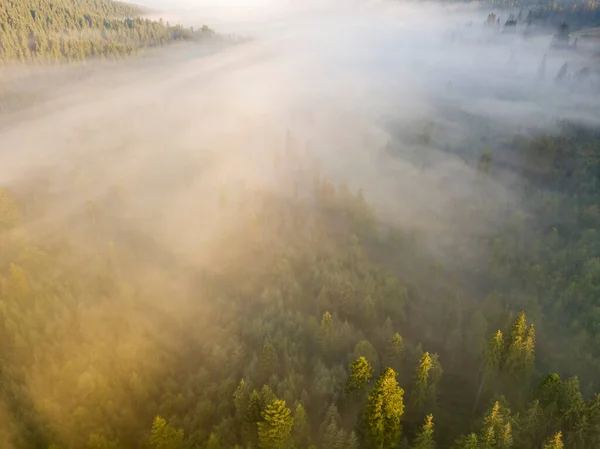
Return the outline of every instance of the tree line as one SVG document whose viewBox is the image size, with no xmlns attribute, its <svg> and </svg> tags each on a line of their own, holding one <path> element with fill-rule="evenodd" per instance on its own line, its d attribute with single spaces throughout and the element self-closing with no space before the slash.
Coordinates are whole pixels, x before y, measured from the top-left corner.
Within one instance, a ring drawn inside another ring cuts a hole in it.
<svg viewBox="0 0 600 449">
<path fill-rule="evenodd" d="M 142 17 L 143 11 L 138 7 L 124 3 L 110 0 L 11 0 L 0 3 L 0 62 L 50 62 L 79 61 L 91 58 L 101 58 L 118 59 L 131 54 L 140 49 L 164 45 L 172 42 L 198 40 L 211 36 L 215 33 L 206 26 L 196 30 L 158 21 L 153 21 Z"/>
</svg>

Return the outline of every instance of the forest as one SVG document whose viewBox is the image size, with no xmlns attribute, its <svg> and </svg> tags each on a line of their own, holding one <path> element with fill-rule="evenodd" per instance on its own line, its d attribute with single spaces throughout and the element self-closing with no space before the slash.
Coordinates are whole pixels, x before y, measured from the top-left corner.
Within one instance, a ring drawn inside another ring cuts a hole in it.
<svg viewBox="0 0 600 449">
<path fill-rule="evenodd" d="M 91 58 L 121 59 L 140 49 L 164 45 L 175 42 L 197 40 L 212 36 L 214 32 L 206 26 L 198 30 L 147 19 L 143 18 L 143 10 L 130 4 L 109 0 L 5 0 L 0 5 L 0 61 L 6 63 L 15 62 L 52 62 L 79 61 Z"/>
<path fill-rule="evenodd" d="M 600 133 L 595 129 L 565 122 L 553 132 L 516 135 L 493 151 L 472 147 L 462 160 L 473 177 L 468 203 L 461 205 L 460 229 L 470 222 L 489 223 L 482 234 L 433 235 L 430 227 L 394 223 L 368 194 L 368 186 L 353 188 L 323 170 L 320 158 L 289 130 L 270 151 L 262 182 L 221 182 L 218 189 L 196 189 L 204 170 L 184 151 L 168 146 L 160 180 L 126 170 L 127 145 L 88 156 L 84 145 L 57 170 L 43 168 L 0 185 L 0 449 L 591 449 L 600 447 L 600 224 Z M 213 36 L 211 28 L 196 30 L 146 20 L 138 7 L 107 0 L 7 0 L 0 3 L 0 59 L 7 63 L 61 63 L 97 58 L 119 59 L 140 49 Z M 491 209 L 489 193 L 499 184 L 511 189 L 517 200 Z M 428 146 L 436 126 L 431 121 L 417 138 L 422 146 Z M 392 142 L 378 156 L 391 159 L 401 157 Z M 108 176 L 98 161 L 116 160 Z"/>
<path fill-rule="evenodd" d="M 598 137 L 582 129 L 565 134 L 516 141 L 513 148 L 521 155 L 524 180 L 523 195 L 531 200 L 531 214 L 516 210 L 500 233 L 488 243 L 477 270 L 448 268 L 431 257 L 417 229 L 392 228 L 379 220 L 362 193 L 328 181 L 314 168 L 311 176 L 292 174 L 299 160 L 292 143 L 273 155 L 273 165 L 286 180 L 277 189 L 225 186 L 210 202 L 218 228 L 204 254 L 189 258 L 170 253 L 151 231 L 128 233 L 123 211 L 136 207 L 136 197 L 117 184 L 100 200 L 84 202 L 68 223 L 45 224 L 42 231 L 31 225 L 61 204 L 62 198 L 47 187 L 57 180 L 45 178 L 1 191 L 1 379 L 2 447 L 29 448 L 458 448 L 591 448 L 600 445 L 600 395 L 595 395 L 599 355 L 595 292 L 598 274 L 598 193 L 594 186 L 600 164 L 596 156 Z M 84 197 L 97 176 L 91 167 L 79 166 L 68 176 Z M 484 154 L 477 167 L 482 184 L 494 176 L 495 160 Z M 155 223 L 168 219 L 155 210 Z"/>
</svg>

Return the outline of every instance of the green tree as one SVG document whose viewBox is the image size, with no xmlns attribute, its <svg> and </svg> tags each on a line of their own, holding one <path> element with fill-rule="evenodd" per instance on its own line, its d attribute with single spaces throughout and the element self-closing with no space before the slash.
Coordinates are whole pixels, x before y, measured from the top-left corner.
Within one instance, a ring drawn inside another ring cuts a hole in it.
<svg viewBox="0 0 600 449">
<path fill-rule="evenodd" d="M 214 433 L 211 433 L 208 440 L 206 447 L 206 449 L 221 449 L 222 447 L 219 437 Z"/>
<path fill-rule="evenodd" d="M 245 420 L 250 423 L 256 423 L 261 420 L 262 416 L 262 400 L 260 395 L 255 388 L 251 393 L 247 410 L 245 416 Z"/>
<path fill-rule="evenodd" d="M 504 345 L 505 347 L 504 338 L 502 333 L 499 329 L 490 339 L 487 343 L 484 356 L 481 378 L 474 406 L 474 411 L 477 407 L 485 384 L 494 380 L 500 369 L 504 354 Z"/>
<path fill-rule="evenodd" d="M 507 351 L 505 365 L 506 371 L 520 379 L 524 379 L 531 371 L 535 358 L 535 330 L 533 324 L 528 326 L 525 315 L 522 311 L 513 324 L 510 343 Z"/>
<path fill-rule="evenodd" d="M 261 353 L 260 360 L 260 367 L 261 379 L 266 382 L 269 377 L 270 376 L 278 371 L 279 360 L 277 352 L 270 339 L 268 337 L 264 342 Z"/>
<path fill-rule="evenodd" d="M 414 378 L 411 396 L 411 406 L 421 412 L 424 408 L 426 403 L 429 377 L 429 375 L 433 365 L 429 352 L 425 352 L 420 359 Z"/>
<path fill-rule="evenodd" d="M 365 389 L 366 387 L 371 381 L 373 374 L 373 370 L 365 357 L 360 357 L 350 364 L 350 374 L 347 380 L 345 389 L 348 394 L 355 392 L 359 392 Z"/>
<path fill-rule="evenodd" d="M 469 434 L 469 435 L 459 438 L 456 442 L 453 447 L 455 449 L 481 449 L 480 443 L 476 434 L 474 433 Z"/>
<path fill-rule="evenodd" d="M 184 446 L 184 434 L 182 429 L 176 429 L 169 425 L 164 418 L 157 416 L 154 420 L 149 440 L 151 447 L 155 449 L 182 449 Z"/>
<path fill-rule="evenodd" d="M 293 423 L 293 428 L 292 433 L 294 442 L 297 448 L 309 446 L 308 445 L 310 437 L 310 432 L 309 423 L 306 412 L 302 404 L 298 403 L 295 410 L 294 414 Z"/>
<path fill-rule="evenodd" d="M 562 432 L 559 431 L 548 440 L 544 446 L 544 449 L 564 449 L 564 444 L 562 438 Z"/>
<path fill-rule="evenodd" d="M 441 367 L 439 363 L 437 354 L 430 355 L 427 351 L 421 357 L 414 378 L 411 396 L 411 405 L 417 411 L 422 412 L 427 408 L 431 408 L 435 405 L 436 397 L 437 385 L 440 379 L 442 372 Z"/>
<path fill-rule="evenodd" d="M 248 386 L 244 379 L 241 380 L 236 389 L 234 393 L 234 405 L 236 409 L 236 414 L 243 417 L 245 413 L 248 406 L 249 397 Z"/>
<path fill-rule="evenodd" d="M 353 431 L 352 431 L 349 436 L 347 441 L 346 448 L 347 449 L 359 449 L 360 444 L 357 436 L 355 432 Z"/>
<path fill-rule="evenodd" d="M 435 442 L 433 438 L 434 428 L 433 415 L 429 414 L 426 418 L 423 426 L 417 435 L 413 444 L 412 449 L 435 449 Z"/>
<path fill-rule="evenodd" d="M 388 342 L 386 346 L 385 352 L 384 361 L 387 367 L 390 367 L 397 371 L 401 368 L 402 360 L 404 352 L 404 342 L 402 337 L 397 333 L 395 333 Z"/>
<path fill-rule="evenodd" d="M 395 446 L 399 440 L 401 429 L 401 418 L 404 412 L 403 396 L 404 392 L 399 386 L 396 379 L 396 373 L 392 368 L 387 368 L 384 372 L 377 380 L 369 396 L 364 416 L 364 420 L 366 431 L 366 436 L 370 447 L 378 449 L 391 448 Z"/>
<path fill-rule="evenodd" d="M 290 409 L 286 407 L 285 401 L 281 400 L 276 400 L 267 406 L 262 415 L 264 421 L 258 422 L 258 427 L 259 445 L 261 449 L 281 449 L 290 447 L 292 440 L 293 419 Z"/>
<path fill-rule="evenodd" d="M 353 353 L 353 357 L 356 359 L 363 357 L 367 360 L 371 367 L 373 367 L 373 370 L 377 372 L 379 368 L 379 359 L 378 354 L 376 350 L 372 344 L 367 340 L 360 340 L 355 346 Z"/>
<path fill-rule="evenodd" d="M 334 328 L 332 315 L 327 311 L 323 315 L 321 322 L 320 332 L 319 339 L 319 343 L 323 354 L 328 355 L 333 348 L 334 332 Z"/>
</svg>

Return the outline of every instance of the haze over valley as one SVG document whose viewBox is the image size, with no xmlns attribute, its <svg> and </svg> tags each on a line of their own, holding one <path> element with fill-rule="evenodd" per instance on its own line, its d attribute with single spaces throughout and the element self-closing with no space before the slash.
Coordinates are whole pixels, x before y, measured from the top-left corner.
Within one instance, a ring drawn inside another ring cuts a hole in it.
<svg viewBox="0 0 600 449">
<path fill-rule="evenodd" d="M 0 5 L 0 448 L 89 449 L 347 448 L 572 449 L 600 447 L 600 327 L 599 283 L 600 227 L 600 50 L 594 4 L 510 5 L 483 3 L 367 1 L 288 2 L 271 0 L 185 1 L 143 0 L 132 5 L 104 0 L 24 0 Z"/>
</svg>

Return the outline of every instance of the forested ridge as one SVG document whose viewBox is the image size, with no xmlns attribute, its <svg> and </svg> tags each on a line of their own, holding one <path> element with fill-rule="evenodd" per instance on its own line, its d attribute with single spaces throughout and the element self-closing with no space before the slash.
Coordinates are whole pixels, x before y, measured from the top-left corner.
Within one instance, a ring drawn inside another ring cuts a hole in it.
<svg viewBox="0 0 600 449">
<path fill-rule="evenodd" d="M 212 34 L 212 30 L 205 26 L 198 30 L 147 19 L 142 17 L 143 11 L 137 7 L 126 3 L 109 0 L 5 0 L 0 5 L 0 61 L 6 63 L 16 61 L 36 61 L 41 62 L 78 61 L 93 57 L 119 59 L 139 49 L 158 46 L 173 42 L 199 39 Z"/>
<path fill-rule="evenodd" d="M 273 161 L 281 180 L 278 189 L 227 185 L 209 201 L 216 230 L 202 252 L 185 255 L 165 246 L 152 231 L 170 218 L 157 204 L 151 223 L 132 232 L 126 211 L 136 208 L 135 185 L 115 183 L 103 197 L 80 203 L 66 221 L 48 219 L 64 208 L 61 191 L 49 187 L 59 179 L 44 178 L 3 189 L 0 194 L 0 358 L 0 446 L 12 448 L 436 448 L 596 448 L 600 443 L 600 395 L 595 395 L 598 360 L 595 282 L 598 256 L 596 174 L 599 167 L 594 133 L 579 132 L 517 141 L 513 147 L 521 159 L 525 210 L 516 210 L 490 243 L 477 272 L 464 272 L 437 262 L 426 248 L 426 234 L 382 223 L 362 192 L 332 183 L 314 170 L 307 176 L 288 171 L 299 164 L 292 144 Z M 79 165 L 66 178 L 80 196 L 91 195 L 98 180 L 93 166 Z M 496 170 L 493 156 L 486 155 L 477 170 L 480 184 L 493 177 Z M 188 189 L 193 163 L 170 189 Z M 466 281 L 474 275 L 481 280 L 476 287 Z M 199 235 L 208 222 L 199 221 Z"/>
</svg>

